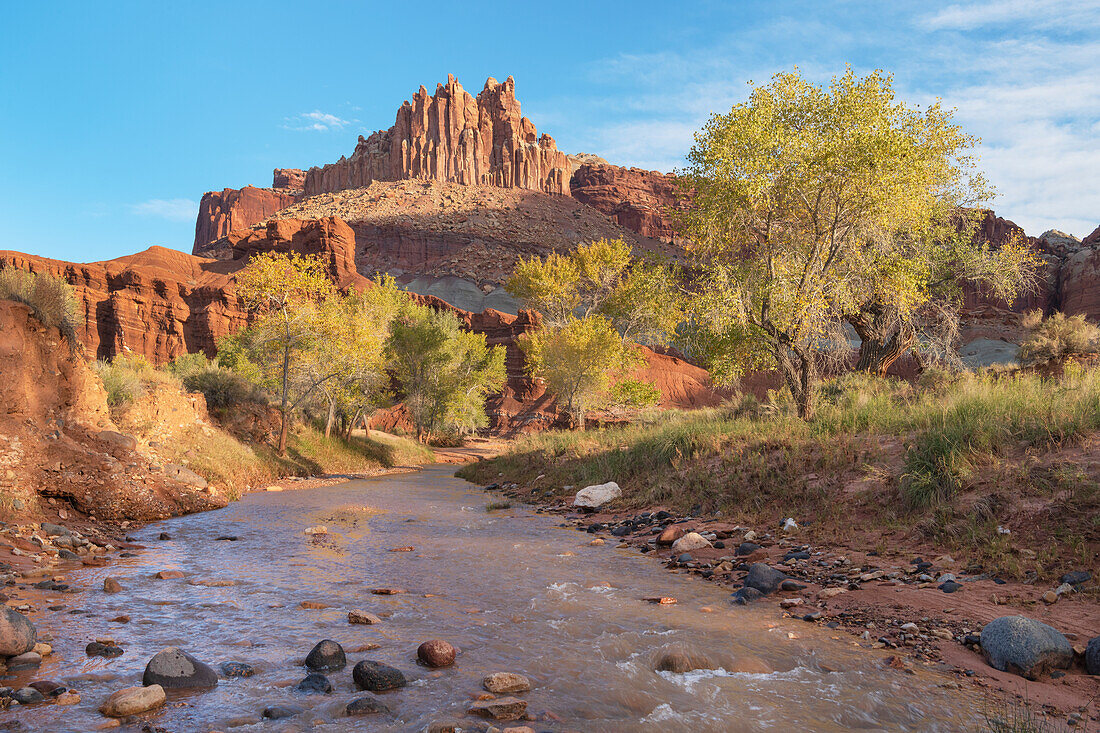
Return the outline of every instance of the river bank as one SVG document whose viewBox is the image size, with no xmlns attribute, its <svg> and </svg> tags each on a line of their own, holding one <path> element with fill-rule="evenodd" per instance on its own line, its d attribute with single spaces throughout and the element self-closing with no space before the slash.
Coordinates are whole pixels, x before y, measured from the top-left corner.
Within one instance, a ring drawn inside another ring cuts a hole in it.
<svg viewBox="0 0 1100 733">
<path fill-rule="evenodd" d="M 592 545 L 609 545 L 643 554 L 662 564 L 668 573 L 688 576 L 723 589 L 734 604 L 750 602 L 770 608 L 776 617 L 849 634 L 847 642 L 860 649 L 889 651 L 888 664 L 901 670 L 928 669 L 947 676 L 950 685 L 980 693 L 989 709 L 1024 704 L 1078 729 L 1099 722 L 1100 678 L 1085 673 L 1083 657 L 1087 643 L 1100 632 L 1100 604 L 1090 572 L 1067 578 L 1058 593 L 1042 584 L 1003 578 L 962 562 L 928 544 L 912 546 L 887 545 L 871 532 L 850 532 L 851 542 L 821 540 L 836 532 L 812 532 L 793 523 L 746 526 L 723 519 L 720 512 L 710 516 L 684 516 L 663 505 L 649 505 L 633 511 L 576 508 L 571 501 L 550 497 L 542 484 L 516 485 L 503 476 L 487 488 L 565 519 L 576 530 L 584 532 Z M 981 653 L 980 630 L 992 619 L 1016 614 L 1036 619 L 1061 631 L 1073 646 L 1075 659 L 1071 668 L 1032 680 L 991 667 Z M 739 600 L 749 567 L 758 562 L 779 570 L 796 583 L 768 598 Z M 492 463 L 470 467 L 462 473 L 472 476 L 492 474 Z M 676 541 L 692 533 L 692 547 L 686 549 Z"/>
<path fill-rule="evenodd" d="M 373 696 L 390 712 L 369 719 L 376 730 L 483 730 L 530 725 L 540 730 L 665 730 L 686 727 L 702 731 L 791 729 L 837 731 L 866 726 L 919 730 L 958 730 L 980 719 L 978 702 L 921 668 L 908 673 L 890 667 L 885 651 L 863 652 L 795 619 L 782 619 L 764 607 L 730 608 L 720 590 L 684 576 L 655 573 L 652 562 L 634 552 L 589 543 L 589 537 L 525 507 L 495 508 L 492 496 L 451 476 L 451 465 L 306 491 L 260 492 L 214 512 L 171 519 L 134 530 L 133 537 L 144 549 L 122 553 L 107 567 L 82 567 L 69 575 L 70 590 L 14 588 L 40 630 L 53 637 L 53 651 L 36 671 L 18 674 L 17 684 L 46 679 L 76 691 L 82 701 L 67 706 L 35 705 L 0 712 L 0 723 L 16 720 L 27 730 L 92 730 L 109 723 L 96 709 L 110 694 L 139 680 L 146 663 L 165 646 L 179 646 L 216 669 L 223 661 L 251 665 L 254 677 L 221 679 L 207 692 L 170 693 L 168 705 L 122 724 L 135 731 L 147 722 L 167 731 L 356 729 L 344 709 L 361 695 L 346 669 L 326 673 L 334 692 L 310 695 L 298 689 L 305 654 L 324 637 L 340 642 L 352 663 L 367 659 L 402 670 L 408 686 Z M 482 679 L 495 672 L 519 673 L 530 679 L 532 690 L 516 695 L 525 705 L 528 722 L 494 723 L 465 713 L 487 695 Z M 416 663 L 417 646 L 428 639 L 445 639 L 460 650 L 454 666 L 435 670 Z M 106 636 L 121 646 L 121 657 L 87 657 L 84 646 Z M 350 624 L 347 615 L 356 609 L 379 617 L 376 624 Z M 274 723 L 262 713 L 279 705 L 300 711 Z M 646 603 L 649 596 L 677 597 L 675 606 Z M 121 587 L 112 594 L 101 589 L 109 576 Z M 319 524 L 327 528 L 322 535 L 304 533 Z M 375 596 L 377 588 L 403 592 Z"/>
</svg>

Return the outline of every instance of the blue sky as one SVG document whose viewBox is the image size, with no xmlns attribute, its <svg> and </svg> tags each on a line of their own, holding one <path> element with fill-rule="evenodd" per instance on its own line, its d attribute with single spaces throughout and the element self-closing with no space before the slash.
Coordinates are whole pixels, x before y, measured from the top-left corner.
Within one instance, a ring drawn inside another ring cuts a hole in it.
<svg viewBox="0 0 1100 733">
<path fill-rule="evenodd" d="M 1100 223 L 1100 0 L 989 0 L 971 3 L 901 2 L 588 2 L 573 3 L 209 3 L 8 3 L 0 33 L 0 210 L 4 223 L 0 247 L 84 262 L 120 256 L 157 244 L 190 251 L 198 200 L 205 190 L 269 184 L 273 167 L 310 167 L 350 154 L 358 134 L 391 126 L 398 105 L 423 84 L 431 90 L 451 72 L 474 94 L 488 77 L 514 76 L 524 112 L 566 152 L 594 152 L 616 163 L 669 171 L 681 164 L 694 132 L 713 111 L 725 111 L 746 95 L 746 83 L 795 66 L 822 82 L 851 63 L 861 73 L 878 68 L 893 72 L 901 97 L 922 105 L 938 96 L 954 107 L 967 130 L 982 137 L 981 164 L 1000 193 L 993 207 L 1034 235 L 1055 227 L 1083 237 Z"/>
</svg>

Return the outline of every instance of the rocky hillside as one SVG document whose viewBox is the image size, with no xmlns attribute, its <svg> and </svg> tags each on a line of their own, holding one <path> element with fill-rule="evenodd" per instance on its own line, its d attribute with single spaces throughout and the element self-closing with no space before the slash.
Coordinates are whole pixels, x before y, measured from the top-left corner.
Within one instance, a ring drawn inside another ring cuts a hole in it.
<svg viewBox="0 0 1100 733">
<path fill-rule="evenodd" d="M 103 519 L 151 519 L 225 506 L 225 497 L 205 489 L 207 483 L 182 466 L 158 463 L 138 450 L 137 440 L 119 432 L 109 415 L 105 391 L 76 345 L 66 343 L 56 328 L 45 328 L 25 305 L 0 299 L 0 403 L 0 512 L 6 517 L 66 519 L 68 514 L 77 513 Z"/>
<path fill-rule="evenodd" d="M 241 189 L 226 188 L 221 191 L 209 191 L 202 197 L 196 222 L 194 246 L 195 252 L 236 229 L 246 228 L 264 219 L 301 199 L 305 173 L 297 169 L 274 169 L 273 174 L 273 185 L 270 189 L 247 186 Z"/>
</svg>

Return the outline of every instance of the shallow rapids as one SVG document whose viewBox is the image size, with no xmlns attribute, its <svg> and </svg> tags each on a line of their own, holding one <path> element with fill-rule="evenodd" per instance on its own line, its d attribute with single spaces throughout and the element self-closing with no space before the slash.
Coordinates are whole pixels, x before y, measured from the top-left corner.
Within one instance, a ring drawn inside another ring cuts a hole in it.
<svg viewBox="0 0 1100 733">
<path fill-rule="evenodd" d="M 518 672 L 530 678 L 534 688 L 523 695 L 538 731 L 956 731 L 971 725 L 976 707 L 960 693 L 936 687 L 947 678 L 890 669 L 881 655 L 854 648 L 851 636 L 783 617 L 773 603 L 733 608 L 726 589 L 667 571 L 651 559 L 613 545 L 588 546 L 592 536 L 559 526 L 561 519 L 519 507 L 487 513 L 492 496 L 452 476 L 454 466 L 434 466 L 420 472 L 360 480 L 336 487 L 251 495 L 222 510 L 156 523 L 133 535 L 149 548 L 100 569 L 80 570 L 70 580 L 86 591 L 51 595 L 36 623 L 54 636 L 54 653 L 30 679 L 54 680 L 79 691 L 83 702 L 71 707 L 45 705 L 0 712 L 0 725 L 18 718 L 30 731 L 91 731 L 105 721 L 96 708 L 112 691 L 139 683 L 146 662 L 163 647 L 176 645 L 216 668 L 224 661 L 246 662 L 257 668 L 255 677 L 224 680 L 211 692 L 169 695 L 168 705 L 145 718 L 167 731 L 421 731 L 435 721 L 461 720 L 489 672 Z M 410 686 L 377 695 L 392 714 L 365 718 L 341 717 L 346 702 L 358 696 L 350 669 L 360 659 L 375 659 L 404 670 Z M 336 690 L 330 695 L 304 695 L 293 688 L 307 673 L 300 663 L 317 640 L 336 639 L 348 650 L 348 668 L 328 675 Z M 461 650 L 454 667 L 432 671 L 416 664 L 416 646 L 432 637 L 448 640 Z M 662 653 L 675 650 L 706 656 L 719 668 L 680 674 L 653 671 Z M 117 659 L 86 658 L 83 647 L 97 637 L 113 637 L 126 651 Z M 264 707 L 289 704 L 307 709 L 297 717 L 278 721 L 260 720 Z M 349 625 L 346 614 L 354 608 L 384 616 L 377 626 Z M 100 590 L 105 576 L 119 577 L 124 591 L 110 596 Z M 640 600 L 649 596 L 675 596 L 677 605 L 653 605 Z M 184 579 L 155 580 L 156 571 L 183 570 Z M 399 595 L 372 595 L 371 588 L 404 588 Z M 329 534 L 311 538 L 304 530 L 325 524 Z M 330 606 L 320 609 L 300 607 L 303 601 Z M 121 614 L 132 617 L 129 623 L 110 622 Z M 376 651 L 350 652 L 373 642 Z"/>
</svg>

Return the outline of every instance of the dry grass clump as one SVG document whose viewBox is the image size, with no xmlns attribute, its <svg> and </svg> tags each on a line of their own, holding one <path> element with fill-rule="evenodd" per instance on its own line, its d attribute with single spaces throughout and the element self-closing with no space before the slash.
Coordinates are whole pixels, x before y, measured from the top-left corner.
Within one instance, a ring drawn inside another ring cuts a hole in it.
<svg viewBox="0 0 1100 733">
<path fill-rule="evenodd" d="M 1021 323 L 1032 332 L 1021 345 L 1018 360 L 1024 365 L 1042 365 L 1054 363 L 1064 363 L 1067 359 L 1100 353 L 1100 328 L 1086 320 L 1083 315 L 1066 316 L 1063 312 L 1055 312 L 1044 320 L 1041 311 L 1035 310 L 1026 314 Z"/>
<path fill-rule="evenodd" d="M 25 304 L 33 310 L 35 317 L 48 327 L 58 328 L 63 337 L 67 340 L 72 348 L 76 349 L 79 343 L 76 336 L 76 307 L 72 289 L 64 280 L 48 274 L 28 272 L 9 268 L 0 269 L 0 299 L 12 300 Z"/>
</svg>

